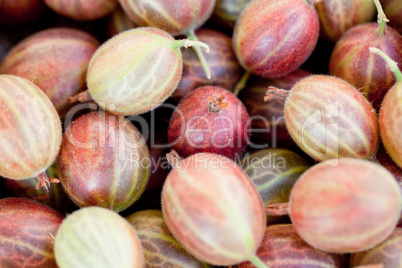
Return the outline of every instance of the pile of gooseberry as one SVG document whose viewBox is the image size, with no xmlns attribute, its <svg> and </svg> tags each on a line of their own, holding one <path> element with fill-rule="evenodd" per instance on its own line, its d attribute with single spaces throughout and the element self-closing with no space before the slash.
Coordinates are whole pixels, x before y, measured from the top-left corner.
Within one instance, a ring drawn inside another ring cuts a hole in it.
<svg viewBox="0 0 402 268">
<path fill-rule="evenodd" d="M 0 0 L 0 267 L 58 267 L 62 268 L 223 267 L 291 268 L 308 267 L 402 267 L 402 0 L 9 0 Z"/>
</svg>

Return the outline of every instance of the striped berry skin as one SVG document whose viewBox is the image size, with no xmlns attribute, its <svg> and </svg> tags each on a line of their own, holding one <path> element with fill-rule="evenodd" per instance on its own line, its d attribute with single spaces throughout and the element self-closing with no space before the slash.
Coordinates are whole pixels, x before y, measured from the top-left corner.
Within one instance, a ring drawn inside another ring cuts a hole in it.
<svg viewBox="0 0 402 268">
<path fill-rule="evenodd" d="M 378 48 L 386 54 L 392 59 L 397 62 L 400 68 L 402 67 L 402 37 L 397 31 L 387 26 L 383 35 L 378 33 L 378 23 L 366 23 L 355 26 L 348 30 L 336 44 L 332 53 L 329 64 L 329 74 L 344 79 L 366 94 L 366 98 L 372 103 L 375 108 L 379 106 L 388 90 L 395 84 L 395 77 L 392 71 L 388 67 L 387 63 L 379 56 L 369 51 L 370 47 Z"/>
<path fill-rule="evenodd" d="M 280 1 L 274 0 L 255 0 L 246 6 L 239 18 L 234 29 L 233 44 L 234 50 L 240 63 L 247 71 L 262 77 L 269 78 L 278 78 L 287 74 L 297 69 L 300 65 L 304 63 L 311 54 L 315 47 L 319 36 L 319 20 L 315 8 L 311 2 L 315 1 L 299 0 Z"/>
<path fill-rule="evenodd" d="M 0 200 L 0 267 L 9 268 L 21 268 L 25 267 L 40 268 L 50 268 L 57 267 L 55 260 L 53 248 L 54 248 L 54 237 L 64 217 L 58 212 L 44 205 L 32 200 L 21 198 L 5 198 Z"/>
<path fill-rule="evenodd" d="M 177 0 L 173 1 L 169 0 L 118 0 L 127 14 L 136 24 L 143 27 L 148 26 L 158 28 L 165 31 L 174 36 L 176 36 L 198 28 L 205 23 L 212 13 L 216 0 Z"/>
<path fill-rule="evenodd" d="M 54 11 L 59 14 L 74 20 L 80 20 L 85 21 L 98 19 L 105 16 L 115 10 L 118 4 L 117 0 L 44 0 L 45 4 Z"/>
<path fill-rule="evenodd" d="M 55 108 L 47 96 L 33 83 L 25 79 L 16 76 L 8 75 L 0 75 L 0 161 L 0 176 L 12 179 L 20 180 L 35 176 L 48 168 L 54 161 L 59 151 L 62 137 L 62 132 L 60 119 Z"/>
<path fill-rule="evenodd" d="M 373 1 L 359 0 L 326 0 L 319 3 L 315 6 L 320 20 L 320 36 L 327 40 L 334 42 L 340 39 L 343 34 L 350 28 L 358 24 L 369 22 L 373 19 L 376 9 Z"/>
<path fill-rule="evenodd" d="M 239 99 L 235 97 L 232 93 L 223 88 L 212 86 L 205 86 L 195 90 L 188 95 L 181 101 L 172 115 L 168 131 L 168 141 L 180 156 L 186 157 L 197 153 L 206 152 L 219 154 L 225 156 L 234 160 L 243 154 L 250 136 L 249 129 L 250 131 L 249 117 L 246 109 Z M 218 98 L 222 96 L 224 97 L 222 104 L 227 107 L 212 111 L 211 109 L 212 99 Z"/>
<path fill-rule="evenodd" d="M 341 157 L 348 157 L 368 159 L 375 154 L 378 148 L 379 140 L 379 133 L 377 116 L 375 110 L 359 91 L 347 82 L 335 77 L 320 75 L 314 75 L 301 80 L 293 88 L 290 92 L 285 104 L 285 122 L 290 135 L 300 148 L 316 160 L 321 161 Z"/>
<path fill-rule="evenodd" d="M 139 211 L 127 217 L 127 221 L 134 227 L 143 247 L 145 259 L 145 267 L 183 267 L 194 268 L 211 267 L 203 263 L 188 253 L 173 236 L 169 230 L 163 218 L 162 210 L 144 210 L 143 211 Z"/>
<path fill-rule="evenodd" d="M 380 118 L 379 116 L 380 129 L 382 141 L 386 150 L 395 163 L 402 169 L 402 81 L 399 81 L 389 90 L 385 97 L 380 110 Z"/>
<path fill-rule="evenodd" d="M 182 72 L 182 58 L 180 49 L 171 36 L 165 32 L 155 28 L 135 28 L 135 29 L 124 32 L 114 37 L 105 43 L 97 50 L 93 56 L 88 69 L 87 78 L 88 89 L 93 99 L 97 102 L 100 107 L 113 114 L 118 115 L 134 115 L 144 113 L 157 107 L 171 95 L 177 86 L 180 80 Z"/>
<path fill-rule="evenodd" d="M 162 193 L 162 209 L 165 222 L 175 238 L 187 251 L 198 259 L 214 265 L 225 266 L 236 264 L 245 261 L 255 253 L 262 239 L 266 225 L 266 217 L 262 201 L 257 191 L 249 178 L 239 166 L 231 160 L 223 156 L 207 153 L 199 153 L 180 161 L 167 177 Z"/>
<path fill-rule="evenodd" d="M 396 226 L 399 219 L 402 207 L 401 189 L 393 176 L 385 168 L 371 161 L 351 158 L 343 158 L 339 159 L 332 159 L 318 164 L 309 169 L 298 179 L 292 190 L 290 197 L 289 215 L 296 230 L 302 239 L 312 246 L 323 251 L 337 253 L 351 253 L 363 251 L 372 248 L 385 240 L 392 232 Z"/>
<path fill-rule="evenodd" d="M 280 224 L 278 225 L 271 225 L 266 228 L 263 240 L 257 251 L 257 254 L 266 265 L 271 268 L 276 268 L 321 267 L 347 267 L 347 259 L 344 255 L 327 253 L 316 249 L 312 247 L 302 240 L 296 232 L 294 228 L 291 224 Z M 249 261 L 233 267 L 236 268 L 255 268 Z"/>
<path fill-rule="evenodd" d="M 401 14 L 402 10 L 402 2 L 399 0 L 381 0 L 381 3 L 383 7 L 384 11 L 386 15 L 389 20 L 389 25 L 398 31 L 402 34 L 402 18 Z"/>
<path fill-rule="evenodd" d="M 203 42 L 209 46 L 211 52 L 205 55 L 206 60 L 211 71 L 211 79 L 207 79 L 205 72 L 195 52 L 191 49 L 184 50 L 182 53 L 183 57 L 183 74 L 179 84 L 171 97 L 177 101 L 178 101 L 198 87 L 210 85 L 222 87 L 232 92 L 236 84 L 241 78 L 244 71 L 237 61 L 237 60 L 232 47 L 232 41 L 230 37 L 220 32 L 209 29 L 198 29 L 195 33 L 199 41 Z"/>
<path fill-rule="evenodd" d="M 64 220 L 55 237 L 54 248 L 54 252 L 57 264 L 59 268 L 85 267 L 108 268 L 116 267 L 123 268 L 141 268 L 145 267 L 143 250 L 139 239 L 133 227 L 122 217 L 118 214 L 108 209 L 96 207 L 88 207 L 79 209 L 70 215 Z"/>
<path fill-rule="evenodd" d="M 402 228 L 396 228 L 390 236 L 384 242 L 373 248 L 363 252 L 356 253 L 351 255 L 350 263 L 350 267 L 355 267 L 360 266 L 382 264 L 384 268 L 391 268 L 402 267 L 402 260 L 401 256 L 402 248 Z"/>
<path fill-rule="evenodd" d="M 294 184 L 303 172 L 304 172 L 311 166 L 304 158 L 290 150 L 275 148 L 269 148 L 261 150 L 248 154 L 238 163 L 242 168 L 256 187 L 261 197 L 265 207 L 274 204 L 288 202 L 291 190 Z M 267 225 L 288 222 L 289 220 L 288 216 L 275 216 L 267 215 Z"/>
<path fill-rule="evenodd" d="M 60 113 L 62 113 L 70 107 L 69 102 L 69 97 L 72 97 L 85 87 L 85 78 L 90 59 L 100 44 L 97 40 L 90 35 L 82 31 L 73 29 L 63 28 L 54 28 L 39 32 L 30 36 L 19 43 L 9 52 L 0 66 L 0 73 L 11 74 L 25 78 L 33 82 L 45 92 Z"/>
<path fill-rule="evenodd" d="M 114 116 L 103 112 L 93 112 L 80 117 L 71 124 L 65 132 L 57 164 L 61 182 L 66 192 L 79 207 L 95 206 L 104 207 L 116 211 L 124 210 L 135 202 L 143 192 L 148 181 L 149 171 L 149 155 L 147 147 L 139 131 L 128 121 L 123 117 Z"/>
</svg>

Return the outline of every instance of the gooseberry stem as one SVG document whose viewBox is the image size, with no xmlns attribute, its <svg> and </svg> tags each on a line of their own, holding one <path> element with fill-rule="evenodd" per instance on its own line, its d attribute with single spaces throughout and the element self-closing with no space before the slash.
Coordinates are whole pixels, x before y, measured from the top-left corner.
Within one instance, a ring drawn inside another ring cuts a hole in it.
<svg viewBox="0 0 402 268">
<path fill-rule="evenodd" d="M 82 103 L 84 102 L 88 102 L 92 100 L 92 96 L 90 94 L 88 90 L 86 90 L 84 91 L 79 93 L 74 96 L 70 97 L 69 100 L 70 104 L 73 104 L 78 102 Z"/>
<path fill-rule="evenodd" d="M 274 204 L 267 206 L 266 211 L 267 214 L 273 216 L 281 216 L 288 215 L 289 213 L 289 203 L 277 203 L 279 204 Z"/>
<path fill-rule="evenodd" d="M 393 60 L 386 54 L 382 51 L 380 49 L 373 47 L 371 47 L 369 48 L 370 52 L 374 53 L 380 56 L 386 61 L 389 66 L 391 70 L 394 74 L 398 82 L 402 81 L 402 73 L 398 67 L 398 64 Z"/>
<path fill-rule="evenodd" d="M 241 79 L 239 81 L 236 85 L 234 89 L 234 93 L 232 93 L 236 96 L 238 96 L 238 95 L 245 87 L 249 78 L 250 78 L 250 72 L 245 72 Z"/>
<path fill-rule="evenodd" d="M 290 94 L 290 91 L 289 91 L 282 89 L 277 88 L 272 86 L 269 86 L 267 89 L 266 96 L 265 94 L 264 100 L 265 102 L 275 100 L 286 100 Z"/>
<path fill-rule="evenodd" d="M 205 47 L 208 54 L 209 52 L 209 47 L 205 43 L 199 42 L 194 32 L 194 30 L 189 30 L 186 34 L 189 40 L 203 44 L 204 45 L 192 46 L 197 55 L 197 56 L 199 59 L 208 79 L 211 79 L 211 74 L 209 68 L 209 67 L 203 53 L 202 52 L 200 48 L 200 46 Z"/>
<path fill-rule="evenodd" d="M 386 23 L 389 22 L 389 21 L 386 16 L 380 3 L 379 0 L 373 0 L 375 5 L 377 9 L 378 15 L 378 20 L 379 26 L 378 31 L 380 35 L 384 34 L 386 26 Z"/>
<path fill-rule="evenodd" d="M 36 190 L 37 190 L 41 187 L 45 187 L 46 190 L 49 191 L 48 188 L 48 187 L 50 184 L 51 183 L 59 183 L 60 181 L 58 179 L 54 178 L 50 178 L 44 173 L 46 172 L 41 172 L 36 176 L 38 180 L 37 187 L 36 185 Z"/>
<path fill-rule="evenodd" d="M 225 98 L 225 96 L 226 95 L 222 94 L 219 96 L 211 96 L 208 98 L 210 102 L 209 107 L 209 112 L 212 113 L 217 113 L 221 111 L 221 110 L 229 107 L 229 103 L 223 102 Z"/>
<path fill-rule="evenodd" d="M 249 258 L 249 261 L 254 264 L 257 268 L 270 268 L 255 254 L 253 255 Z"/>
<path fill-rule="evenodd" d="M 174 150 L 171 150 L 166 156 L 166 158 L 169 164 L 174 168 L 176 168 L 177 167 L 179 162 L 183 160 L 182 159 L 178 153 Z"/>
</svg>

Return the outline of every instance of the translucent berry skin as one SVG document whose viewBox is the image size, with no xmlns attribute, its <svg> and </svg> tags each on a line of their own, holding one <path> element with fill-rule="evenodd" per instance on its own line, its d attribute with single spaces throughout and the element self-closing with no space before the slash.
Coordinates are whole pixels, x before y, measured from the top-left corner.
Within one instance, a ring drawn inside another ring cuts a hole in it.
<svg viewBox="0 0 402 268">
<path fill-rule="evenodd" d="M 212 86 L 205 86 L 197 89 L 192 92 L 183 99 L 172 114 L 168 131 L 168 141 L 179 154 L 181 156 L 186 157 L 196 153 L 205 152 L 214 153 L 222 155 L 232 159 L 241 156 L 246 147 L 249 136 L 249 117 L 245 107 L 233 94 L 223 88 Z M 217 112 L 210 111 L 210 97 L 218 97 L 222 95 L 225 96 L 223 103 L 227 103 L 228 106 Z"/>
<path fill-rule="evenodd" d="M 350 267 L 369 265 L 382 264 L 384 268 L 389 268 L 402 267 L 402 260 L 401 256 L 402 248 L 402 228 L 396 228 L 388 238 L 383 242 L 377 246 L 371 249 L 351 255 L 350 263 Z"/>
<path fill-rule="evenodd" d="M 12 179 L 20 180 L 32 177 L 47 169 L 55 160 L 59 151 L 62 137 L 62 132 L 60 119 L 55 108 L 47 96 L 33 83 L 25 79 L 16 76 L 8 75 L 0 75 L 0 142 L 0 176 Z"/>
<path fill-rule="evenodd" d="M 222 87 L 232 92 L 236 84 L 240 79 L 244 72 L 239 64 L 233 51 L 231 38 L 220 32 L 209 29 L 198 29 L 195 33 L 199 41 L 206 43 L 210 48 L 210 53 L 205 54 L 205 57 L 211 72 L 211 79 L 207 79 L 205 72 L 198 58 L 193 49 L 187 49 L 182 52 L 183 58 L 183 74 L 179 84 L 171 97 L 176 101 L 180 100 L 195 89 L 201 86 L 205 86 L 209 85 Z"/>
<path fill-rule="evenodd" d="M 90 59 L 100 44 L 95 38 L 85 32 L 78 30 L 66 28 L 53 28 L 36 33 L 28 37 L 16 45 L 7 55 L 0 66 L 0 73 L 10 74 L 26 78 L 34 83 L 45 92 L 60 113 L 62 113 L 70 107 L 69 98 L 73 96 L 86 87 L 85 82 L 87 69 Z"/>
<path fill-rule="evenodd" d="M 347 267 L 347 259 L 344 255 L 338 254 L 334 254 L 323 252 L 312 247 L 303 241 L 296 232 L 294 228 L 291 224 L 282 224 L 280 225 L 272 225 L 267 227 L 262 242 L 257 251 L 257 255 L 268 267 L 273 268 L 323 267 Z M 246 262 L 234 267 L 237 268 L 253 268 L 256 267 L 249 262 Z"/>
<path fill-rule="evenodd" d="M 265 78 L 278 78 L 287 74 L 297 69 L 300 65 L 304 63 L 311 54 L 315 47 L 319 36 L 319 20 L 314 6 L 305 0 L 275 1 L 277 0 L 257 0 L 251 2 L 245 8 L 239 18 L 234 29 L 233 46 L 239 62 L 247 71 Z"/>
<path fill-rule="evenodd" d="M 286 127 L 284 115 L 284 108 L 285 102 L 282 100 L 274 100 L 267 102 L 262 101 L 266 93 L 269 86 L 273 86 L 285 90 L 291 90 L 295 84 L 305 77 L 312 75 L 309 71 L 298 69 L 283 77 L 275 79 L 266 79 L 254 76 L 251 77 L 247 83 L 246 87 L 239 93 L 239 98 L 244 104 L 252 119 L 252 130 L 263 130 L 267 132 L 253 132 L 251 136 L 252 142 L 259 145 L 268 143 L 269 147 L 282 147 L 286 148 L 295 146 Z"/>
<path fill-rule="evenodd" d="M 395 30 L 390 27 L 386 27 L 384 34 L 379 34 L 378 29 L 378 23 L 372 22 L 358 25 L 348 30 L 336 44 L 332 53 L 329 64 L 329 74 L 336 76 L 345 80 L 365 93 L 366 98 L 372 103 L 375 108 L 379 106 L 388 90 L 394 85 L 396 80 L 394 75 L 383 58 L 376 54 L 370 52 L 368 48 L 373 47 L 380 49 L 392 59 L 402 68 L 402 36 Z"/>
<path fill-rule="evenodd" d="M 54 255 L 54 237 L 64 217 L 58 212 L 44 205 L 32 200 L 21 198 L 5 198 L 0 200 L 0 257 L 0 266 L 5 268 L 9 267 L 18 268 L 28 267 L 37 268 L 50 268 L 57 267 Z"/>
<path fill-rule="evenodd" d="M 259 194 L 248 177 L 239 166 L 229 159 L 218 155 L 206 153 L 201 153 L 189 157 L 179 162 L 169 175 L 164 185 L 162 196 L 162 210 L 165 221 L 172 234 L 187 251 L 198 259 L 214 265 L 224 266 L 236 264 L 246 260 L 254 254 L 258 247 L 264 234 L 266 223 L 265 211 Z"/>
<path fill-rule="evenodd" d="M 123 32 L 105 43 L 97 50 L 93 56 L 88 69 L 87 78 L 88 89 L 92 97 L 97 103 L 102 108 L 110 113 L 117 115 L 135 115 L 143 113 L 153 109 L 158 106 L 171 95 L 179 83 L 182 72 L 182 59 L 179 46 L 175 45 L 173 37 L 161 30 L 154 28 L 137 28 Z"/>
<path fill-rule="evenodd" d="M 63 137 L 63 141 L 57 163 L 61 182 L 66 192 L 79 207 L 94 206 L 104 207 L 117 211 L 124 210 L 135 202 L 143 192 L 148 181 L 149 173 L 149 152 L 140 132 L 128 121 L 122 117 L 115 116 L 102 112 L 93 112 L 77 119 L 68 127 Z"/>
<path fill-rule="evenodd" d="M 379 119 L 381 136 L 384 146 L 390 156 L 397 165 L 402 169 L 402 101 L 402 81 L 395 84 L 388 92 L 385 97 L 380 110 L 380 115 Z"/>
<path fill-rule="evenodd" d="M 322 161 L 333 158 L 344 157 L 348 157 L 368 159 L 375 154 L 378 148 L 379 140 L 379 132 L 376 112 L 364 96 L 354 87 L 348 83 L 338 78 L 329 76 L 319 75 L 314 75 L 301 80 L 293 88 L 290 92 L 285 104 L 285 120 L 287 128 L 291 136 L 301 149 L 318 161 Z"/>
<path fill-rule="evenodd" d="M 175 239 L 169 230 L 163 218 L 162 210 L 143 210 L 135 213 L 127 217 L 127 221 L 132 224 L 142 244 L 145 258 L 145 263 L 146 267 L 186 267 L 193 268 L 210 267 L 198 260 L 187 252 Z"/>
<path fill-rule="evenodd" d="M 291 192 L 289 213 L 295 229 L 302 239 L 312 246 L 322 251 L 338 253 L 352 253 L 367 250 L 381 243 L 392 233 L 399 219 L 402 206 L 401 190 L 393 175 L 380 165 L 366 160 L 347 158 L 329 160 L 318 164 L 309 169 L 299 178 Z"/>
<path fill-rule="evenodd" d="M 144 268 L 144 256 L 141 244 L 134 229 L 123 217 L 112 211 L 104 208 L 94 207 L 88 207 L 79 209 L 70 215 L 64 220 L 55 237 L 54 253 L 58 267 L 62 268 L 81 267 L 86 267 L 109 268 L 115 267 L 124 268 Z"/>
<path fill-rule="evenodd" d="M 335 42 L 350 28 L 358 24 L 369 22 L 373 19 L 376 11 L 375 5 L 373 1 L 359 0 L 326 0 L 316 4 L 316 8 L 320 21 L 320 37 L 330 41 Z"/>
<path fill-rule="evenodd" d="M 110 13 L 116 8 L 118 3 L 117 0 L 44 0 L 45 4 L 50 8 L 59 14 L 67 17 L 71 19 L 85 21 L 98 19 L 105 16 Z"/>
<path fill-rule="evenodd" d="M 274 204 L 288 202 L 291 190 L 294 184 L 303 172 L 305 172 L 310 166 L 307 161 L 297 154 L 289 150 L 276 148 L 269 148 L 267 149 L 261 150 L 245 156 L 239 163 L 239 164 L 245 172 L 248 175 L 258 191 L 261 197 L 265 207 Z M 281 223 L 289 221 L 287 216 L 280 217 L 267 215 L 267 224 Z"/>
<path fill-rule="evenodd" d="M 381 0 L 381 3 L 383 7 L 385 13 L 387 17 L 390 21 L 389 20 L 389 25 L 398 31 L 402 34 L 402 18 L 401 14 L 402 10 L 402 2 L 398 0 Z"/>
<path fill-rule="evenodd" d="M 118 0 L 127 14 L 136 24 L 143 27 L 148 26 L 158 28 L 163 30 L 174 36 L 182 34 L 186 34 L 187 31 L 196 29 L 203 25 L 211 15 L 216 1 L 214 0 L 177 0 L 173 1 L 169 0 Z"/>
</svg>

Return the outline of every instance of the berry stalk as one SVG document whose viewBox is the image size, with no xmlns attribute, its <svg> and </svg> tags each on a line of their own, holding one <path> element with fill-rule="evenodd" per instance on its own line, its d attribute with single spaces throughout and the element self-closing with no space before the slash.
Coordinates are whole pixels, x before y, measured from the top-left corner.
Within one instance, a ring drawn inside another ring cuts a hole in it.
<svg viewBox="0 0 402 268">
<path fill-rule="evenodd" d="M 200 46 L 205 47 L 208 54 L 209 52 L 209 47 L 205 44 L 201 42 L 199 42 L 194 32 L 194 30 L 189 30 L 186 34 L 189 40 L 191 40 L 191 41 L 203 44 L 204 45 L 194 45 L 192 46 L 198 57 L 205 71 L 206 75 L 208 79 L 211 79 L 211 74 L 206 60 L 200 48 Z"/>
<path fill-rule="evenodd" d="M 389 66 L 391 70 L 394 74 L 398 82 L 402 81 L 402 72 L 399 70 L 398 65 L 398 64 L 393 60 L 386 54 L 377 48 L 373 47 L 371 47 L 369 48 L 370 52 L 374 53 L 380 56 L 386 61 Z"/>
<path fill-rule="evenodd" d="M 379 0 L 373 0 L 378 12 L 378 20 L 379 26 L 378 31 L 380 35 L 383 35 L 385 31 L 387 21 L 388 23 L 389 21 L 386 16 L 380 3 Z"/>
</svg>

